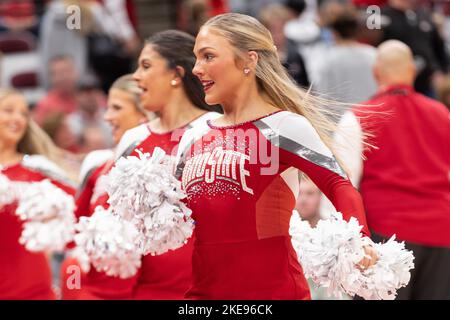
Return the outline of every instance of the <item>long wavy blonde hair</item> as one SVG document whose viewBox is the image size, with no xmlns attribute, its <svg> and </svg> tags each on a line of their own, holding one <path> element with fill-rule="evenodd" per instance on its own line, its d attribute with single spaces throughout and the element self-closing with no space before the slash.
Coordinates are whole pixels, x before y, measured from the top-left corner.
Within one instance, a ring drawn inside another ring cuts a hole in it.
<svg viewBox="0 0 450 320">
<path fill-rule="evenodd" d="M 319 135 L 322 140 L 331 150 L 335 149 L 333 145 L 333 135 L 337 130 L 338 113 L 336 106 L 341 105 L 347 109 L 349 104 L 343 104 L 312 95 L 310 91 L 300 88 L 290 76 L 280 62 L 272 36 L 268 29 L 261 24 L 258 20 L 250 16 L 236 13 L 226 13 L 212 18 L 203 25 L 212 31 L 226 38 L 236 50 L 236 59 L 244 59 L 249 51 L 254 51 L 259 55 L 255 73 L 259 89 L 265 101 L 281 109 L 301 115 L 308 119 Z M 340 165 L 344 166 L 338 158 Z"/>
<path fill-rule="evenodd" d="M 77 175 L 72 166 L 68 163 L 68 159 L 71 158 L 71 154 L 55 145 L 50 137 L 46 134 L 44 130 L 39 127 L 34 120 L 29 117 L 27 123 L 26 131 L 20 140 L 17 145 L 17 151 L 22 154 L 35 155 L 42 155 L 56 164 L 66 172 L 68 178 L 75 182 Z M 15 95 L 23 96 L 20 91 L 13 89 L 0 89 L 0 105 L 7 96 Z"/>
</svg>

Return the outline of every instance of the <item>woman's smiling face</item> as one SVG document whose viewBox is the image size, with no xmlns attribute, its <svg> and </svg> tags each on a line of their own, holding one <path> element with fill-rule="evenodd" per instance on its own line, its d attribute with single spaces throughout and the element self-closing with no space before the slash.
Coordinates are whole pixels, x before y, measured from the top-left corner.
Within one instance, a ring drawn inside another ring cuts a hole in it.
<svg viewBox="0 0 450 320">
<path fill-rule="evenodd" d="M 240 85 L 245 78 L 243 70 L 243 63 L 237 60 L 236 54 L 236 50 L 228 40 L 216 32 L 212 29 L 204 26 L 197 35 L 194 51 L 196 58 L 196 63 L 194 67 L 193 72 L 201 81 L 205 91 L 205 100 L 209 105 L 218 104 L 224 104 L 235 96 L 238 90 Z"/>
<path fill-rule="evenodd" d="M 26 131 L 29 119 L 29 114 L 28 103 L 22 95 L 14 93 L 8 95 L 0 100 L 0 141 L 6 145 L 17 145 L 23 137 Z"/>
<path fill-rule="evenodd" d="M 135 100 L 133 94 L 117 88 L 114 88 L 109 91 L 107 109 L 104 115 L 104 119 L 111 125 L 113 132 L 113 138 L 115 145 L 119 142 L 124 133 L 128 130 L 142 123 L 147 118 L 137 109 Z"/>
<path fill-rule="evenodd" d="M 138 68 L 133 75 L 134 81 L 135 79 L 142 90 L 141 99 L 141 104 L 147 111 L 158 112 L 166 105 L 173 90 L 171 83 L 175 76 L 175 71 L 168 68 L 168 63 L 154 48 L 151 44 L 147 44 L 143 49 L 140 55 Z"/>
</svg>

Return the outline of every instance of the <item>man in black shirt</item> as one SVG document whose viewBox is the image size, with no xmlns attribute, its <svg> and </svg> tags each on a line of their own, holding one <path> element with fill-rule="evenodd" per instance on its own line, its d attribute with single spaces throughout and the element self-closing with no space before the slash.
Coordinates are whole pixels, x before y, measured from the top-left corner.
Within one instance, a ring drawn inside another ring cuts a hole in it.
<svg viewBox="0 0 450 320">
<path fill-rule="evenodd" d="M 416 90 L 424 94 L 431 96 L 435 96 L 433 88 L 433 81 L 448 71 L 449 63 L 449 58 L 445 48 L 444 42 L 429 14 L 419 8 L 414 8 L 414 0 L 389 0 L 387 5 L 381 11 L 382 15 L 381 19 L 382 35 L 379 43 L 389 39 L 396 39 L 402 41 L 412 49 L 418 73 L 415 83 Z"/>
</svg>

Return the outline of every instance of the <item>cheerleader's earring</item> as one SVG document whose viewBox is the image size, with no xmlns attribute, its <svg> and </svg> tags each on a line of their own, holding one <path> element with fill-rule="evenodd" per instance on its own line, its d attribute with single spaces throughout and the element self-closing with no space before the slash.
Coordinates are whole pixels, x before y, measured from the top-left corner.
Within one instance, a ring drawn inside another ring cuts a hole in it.
<svg viewBox="0 0 450 320">
<path fill-rule="evenodd" d="M 177 82 L 174 78 L 172 81 L 171 79 L 171 84 L 172 86 L 176 86 L 177 84 Z"/>
<path fill-rule="evenodd" d="M 250 69 L 248 68 L 244 68 L 244 74 L 248 75 L 250 73 Z"/>
</svg>

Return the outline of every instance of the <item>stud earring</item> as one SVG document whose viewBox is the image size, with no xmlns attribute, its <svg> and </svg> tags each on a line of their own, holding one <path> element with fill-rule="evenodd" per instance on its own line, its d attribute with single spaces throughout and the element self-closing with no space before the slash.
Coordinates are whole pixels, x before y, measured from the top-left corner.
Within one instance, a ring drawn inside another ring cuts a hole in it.
<svg viewBox="0 0 450 320">
<path fill-rule="evenodd" d="M 176 86 L 177 84 L 177 82 L 174 78 L 172 81 L 171 79 L 171 84 L 172 86 Z"/>
<path fill-rule="evenodd" d="M 250 70 L 249 68 L 244 68 L 244 74 L 249 74 Z"/>
</svg>

